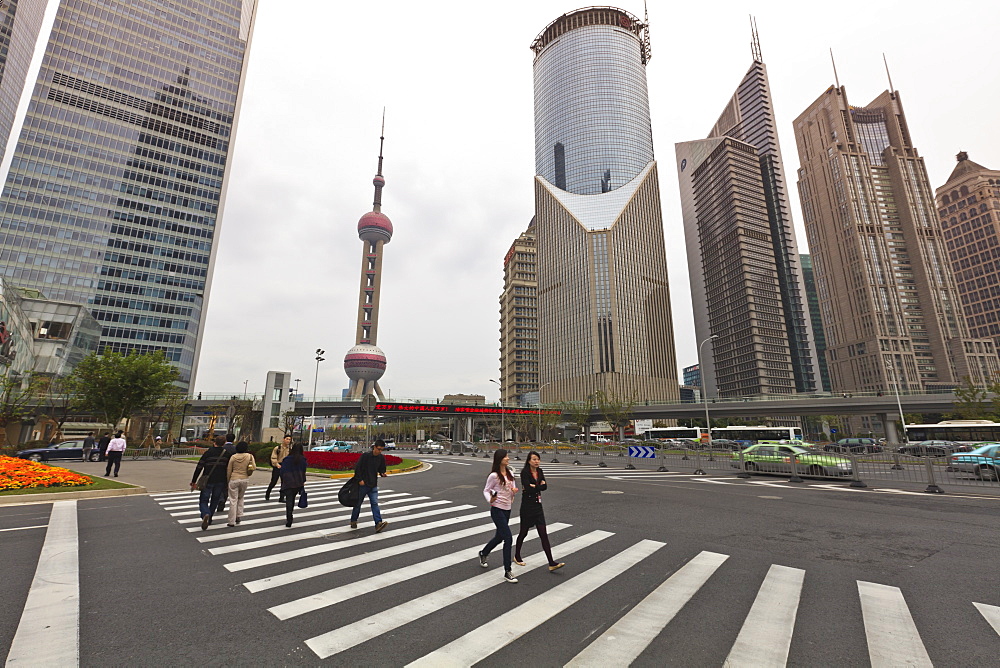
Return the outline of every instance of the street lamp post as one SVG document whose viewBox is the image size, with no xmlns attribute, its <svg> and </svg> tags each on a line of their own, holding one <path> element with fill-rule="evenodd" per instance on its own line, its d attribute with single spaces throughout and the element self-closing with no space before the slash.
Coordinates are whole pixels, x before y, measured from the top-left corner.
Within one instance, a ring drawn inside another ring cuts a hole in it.
<svg viewBox="0 0 1000 668">
<path fill-rule="evenodd" d="M 245 401 L 247 393 L 247 388 L 249 380 L 247 380 L 249 379 L 245 380 L 243 398 Z"/>
<path fill-rule="evenodd" d="M 323 349 L 316 348 L 316 367 L 314 383 L 314 388 L 308 440 L 308 448 L 311 449 L 316 418 L 316 404 L 318 381 L 319 364 L 325 359 L 321 356 L 326 353 Z"/>
<path fill-rule="evenodd" d="M 707 439 L 703 439 L 703 443 L 710 446 L 711 438 L 711 432 L 706 383 L 705 370 L 702 361 L 702 353 L 704 344 L 720 336 L 718 335 L 712 335 L 701 341 L 698 348 L 698 359 L 699 371 L 701 379 L 701 388 L 703 399 L 705 415 Z M 695 473 L 704 475 L 705 473 L 700 466 L 700 451 L 699 454 L 699 465 Z"/>
<path fill-rule="evenodd" d="M 538 436 L 539 442 L 541 445 L 542 437 L 542 429 L 541 425 L 542 417 L 542 413 L 541 390 L 548 386 L 552 382 L 548 382 L 539 387 L 538 393 L 539 391 L 538 408 L 539 411 L 538 416 Z"/>
<path fill-rule="evenodd" d="M 504 407 L 503 388 L 500 382 L 490 378 L 489 381 L 498 385 L 499 390 L 501 413 L 501 444 L 505 444 L 505 420 Z"/>
</svg>

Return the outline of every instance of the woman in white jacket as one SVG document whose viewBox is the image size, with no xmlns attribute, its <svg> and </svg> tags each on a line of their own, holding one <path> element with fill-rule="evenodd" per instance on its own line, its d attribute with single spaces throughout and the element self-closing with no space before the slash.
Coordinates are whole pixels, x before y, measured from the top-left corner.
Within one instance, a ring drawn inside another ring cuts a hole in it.
<svg viewBox="0 0 1000 668">
<path fill-rule="evenodd" d="M 249 480 L 256 467 L 253 455 L 249 453 L 249 445 L 245 442 L 241 442 L 236 445 L 236 453 L 229 458 L 227 469 L 228 492 L 229 500 L 228 522 L 226 526 L 233 527 L 240 523 L 244 509 L 244 499 Z"/>
</svg>

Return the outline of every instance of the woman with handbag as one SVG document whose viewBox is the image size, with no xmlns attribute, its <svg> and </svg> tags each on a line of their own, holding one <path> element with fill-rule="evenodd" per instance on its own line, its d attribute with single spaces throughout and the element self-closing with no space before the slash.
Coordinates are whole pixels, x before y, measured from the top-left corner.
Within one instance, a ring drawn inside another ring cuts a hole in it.
<svg viewBox="0 0 1000 668">
<path fill-rule="evenodd" d="M 514 477 L 509 468 L 509 458 L 506 449 L 498 449 L 495 453 L 491 472 L 488 477 L 483 493 L 491 508 L 491 517 L 496 527 L 495 535 L 478 554 L 481 567 L 488 568 L 487 557 L 491 550 L 503 541 L 504 578 L 506 582 L 517 584 L 518 580 L 513 576 L 511 561 L 512 535 L 509 526 L 509 520 L 514 496 L 518 490 Z"/>
<path fill-rule="evenodd" d="M 535 527 L 538 533 L 541 544 L 548 559 L 550 573 L 564 566 L 564 563 L 555 561 L 552 556 L 551 547 L 546 530 L 546 525 L 541 500 L 541 493 L 547 489 L 547 485 L 544 474 L 540 466 L 540 454 L 535 451 L 530 451 L 525 465 L 521 472 L 522 493 L 520 511 L 520 527 L 515 546 L 514 562 L 521 566 L 527 565 L 521 558 L 521 550 L 523 542 L 531 528 Z"/>
<path fill-rule="evenodd" d="M 307 463 L 304 454 L 303 444 L 299 442 L 294 444 L 291 448 L 289 455 L 280 462 L 280 473 L 281 481 L 280 494 L 284 499 L 286 506 L 286 527 L 291 527 L 293 522 L 293 509 L 298 495 L 305 499 L 305 487 Z"/>
<path fill-rule="evenodd" d="M 235 453 L 230 457 L 227 467 L 227 474 L 229 497 L 228 527 L 233 527 L 240 523 L 243 514 L 245 493 L 249 483 L 249 478 L 256 469 L 254 456 L 249 453 L 249 445 L 245 442 L 240 442 L 235 447 Z"/>
</svg>

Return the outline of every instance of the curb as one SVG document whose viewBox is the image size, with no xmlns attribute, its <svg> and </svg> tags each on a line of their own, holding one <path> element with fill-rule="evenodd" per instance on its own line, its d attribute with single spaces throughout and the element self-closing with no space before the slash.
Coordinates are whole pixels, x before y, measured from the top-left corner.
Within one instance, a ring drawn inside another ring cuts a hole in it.
<svg viewBox="0 0 1000 668">
<path fill-rule="evenodd" d="M 401 469 L 387 472 L 387 475 L 392 475 L 405 473 L 420 470 L 425 467 L 423 463 L 419 463 L 405 469 Z M 335 473 L 328 476 L 331 479 L 344 479 L 353 477 L 353 472 L 348 473 Z M 321 475 L 326 477 L 326 474 L 310 474 L 313 475 Z"/>
<path fill-rule="evenodd" d="M 0 505 L 30 504 L 37 503 L 49 503 L 54 501 L 74 499 L 85 499 L 145 494 L 149 493 L 145 487 L 135 486 L 134 487 L 102 490 L 90 490 L 70 491 L 53 493 L 0 496 Z"/>
</svg>

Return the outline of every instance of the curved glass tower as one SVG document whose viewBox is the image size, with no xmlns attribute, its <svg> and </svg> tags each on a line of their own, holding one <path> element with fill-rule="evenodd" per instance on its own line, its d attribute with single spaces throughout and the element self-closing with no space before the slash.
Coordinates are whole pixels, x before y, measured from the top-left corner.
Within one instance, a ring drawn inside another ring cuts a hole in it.
<svg viewBox="0 0 1000 668">
<path fill-rule="evenodd" d="M 657 168 L 653 153 L 645 67 L 650 55 L 647 24 L 627 12 L 611 7 L 589 7 L 564 14 L 547 26 L 533 42 L 536 155 L 535 214 L 537 242 L 538 311 L 546 314 L 544 325 L 539 323 L 539 371 L 542 402 L 584 401 L 600 392 L 624 400 L 676 400 L 678 391 Z"/>
<path fill-rule="evenodd" d="M 532 46 L 536 54 L 534 67 L 536 173 L 559 188 L 575 194 L 597 194 L 619 188 L 637 176 L 654 158 L 645 67 L 648 55 L 645 25 L 622 10 L 602 8 L 581 10 L 562 16 L 545 29 Z"/>
</svg>

